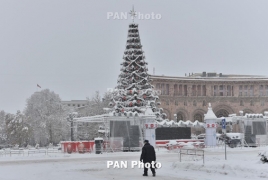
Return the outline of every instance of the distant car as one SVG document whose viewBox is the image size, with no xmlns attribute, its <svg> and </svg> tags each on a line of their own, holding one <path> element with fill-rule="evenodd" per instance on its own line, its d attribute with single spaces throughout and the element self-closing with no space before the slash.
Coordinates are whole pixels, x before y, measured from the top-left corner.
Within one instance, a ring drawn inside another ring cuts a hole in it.
<svg viewBox="0 0 268 180">
<path fill-rule="evenodd" d="M 171 140 L 166 144 L 167 148 L 169 146 L 177 145 L 178 144 L 176 140 Z"/>
<path fill-rule="evenodd" d="M 201 134 L 197 136 L 197 139 L 205 139 L 206 135 L 205 134 Z"/>
<path fill-rule="evenodd" d="M 239 146 L 241 146 L 241 140 L 239 139 L 230 139 L 227 143 L 228 146 L 232 148 Z"/>
<path fill-rule="evenodd" d="M 229 147 L 234 148 L 238 146 L 241 146 L 241 139 L 231 138 L 229 136 L 225 135 L 221 135 L 219 138 L 219 140 L 224 141 L 225 141 L 225 142 Z"/>
</svg>

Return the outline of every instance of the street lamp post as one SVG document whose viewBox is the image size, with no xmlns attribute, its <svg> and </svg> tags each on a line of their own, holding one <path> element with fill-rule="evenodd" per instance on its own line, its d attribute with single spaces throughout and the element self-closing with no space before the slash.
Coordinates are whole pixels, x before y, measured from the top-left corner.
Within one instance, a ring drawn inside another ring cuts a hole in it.
<svg viewBox="0 0 268 180">
<path fill-rule="evenodd" d="M 69 113 L 69 116 L 67 118 L 67 122 L 68 120 L 71 124 L 71 141 L 75 141 L 74 136 L 74 129 L 73 131 L 74 127 L 74 123 L 73 120 L 76 114 L 74 113 Z"/>
<path fill-rule="evenodd" d="M 226 136 L 227 138 L 226 133 L 226 121 L 224 117 L 220 118 L 222 119 L 222 123 L 221 121 L 222 127 L 222 133 L 223 133 L 225 138 L 224 139 L 225 144 L 224 142 L 225 145 L 225 160 L 227 160 L 226 147 L 226 140 L 227 142 Z"/>
</svg>

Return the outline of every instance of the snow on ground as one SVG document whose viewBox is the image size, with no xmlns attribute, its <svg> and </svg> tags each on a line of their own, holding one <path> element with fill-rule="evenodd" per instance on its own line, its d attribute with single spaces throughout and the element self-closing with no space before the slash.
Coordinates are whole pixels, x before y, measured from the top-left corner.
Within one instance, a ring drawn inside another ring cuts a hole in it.
<svg viewBox="0 0 268 180">
<path fill-rule="evenodd" d="M 156 170 L 156 177 L 152 177 L 149 170 L 149 177 L 142 177 L 143 169 L 135 168 L 131 169 L 130 162 L 139 160 L 140 152 L 124 152 L 97 154 L 75 154 L 53 153 L 47 155 L 43 154 L 26 154 L 22 155 L 12 154 L 12 156 L 6 155 L 0 155 L 0 180 L 71 180 L 75 179 L 84 180 L 107 180 L 114 179 L 118 180 L 148 178 L 168 180 L 172 179 L 185 180 L 226 180 L 227 178 L 232 180 L 247 179 L 268 179 L 268 164 L 261 164 L 259 155 L 257 154 L 268 150 L 268 147 L 248 148 L 227 148 L 227 160 L 225 160 L 224 152 L 224 148 L 205 148 L 205 162 L 204 166 L 201 156 L 190 156 L 182 155 L 182 159 L 180 163 L 179 158 L 178 151 L 168 151 L 164 149 L 160 150 L 156 149 L 157 157 L 157 162 L 162 163 L 162 168 Z M 128 161 L 128 169 L 119 169 L 107 168 L 107 161 Z"/>
</svg>

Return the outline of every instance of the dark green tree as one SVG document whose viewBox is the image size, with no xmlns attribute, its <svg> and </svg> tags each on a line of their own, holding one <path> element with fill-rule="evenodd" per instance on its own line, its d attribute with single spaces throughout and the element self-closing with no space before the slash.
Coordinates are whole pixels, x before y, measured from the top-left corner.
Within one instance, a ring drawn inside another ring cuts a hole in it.
<svg viewBox="0 0 268 180">
<path fill-rule="evenodd" d="M 127 40 L 126 47 L 123 57 L 123 61 L 121 64 L 120 74 L 118 78 L 117 85 L 112 95 L 112 101 L 109 105 L 113 108 L 114 113 L 141 113 L 146 110 L 146 106 L 150 106 L 156 116 L 157 120 L 166 119 L 165 115 L 162 109 L 157 107 L 161 103 L 157 101 L 159 98 L 157 93 L 154 89 L 154 86 L 150 82 L 150 76 L 148 73 L 147 62 L 145 62 L 145 58 L 140 39 L 138 27 L 138 24 L 130 24 L 129 27 Z"/>
</svg>

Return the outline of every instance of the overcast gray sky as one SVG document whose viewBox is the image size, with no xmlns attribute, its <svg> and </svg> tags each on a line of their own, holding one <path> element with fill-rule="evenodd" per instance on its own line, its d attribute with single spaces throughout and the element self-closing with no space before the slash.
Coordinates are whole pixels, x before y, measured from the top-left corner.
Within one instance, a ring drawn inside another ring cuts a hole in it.
<svg viewBox="0 0 268 180">
<path fill-rule="evenodd" d="M 60 95 L 62 100 L 85 99 L 92 96 L 97 89 L 103 93 L 106 89 L 115 87 L 120 70 L 120 65 L 125 47 L 128 27 L 131 20 L 107 20 L 107 12 L 129 12 L 134 3 L 135 10 L 144 14 L 153 12 L 161 14 L 161 20 L 135 20 L 139 25 L 141 40 L 148 65 L 149 73 L 153 72 L 154 66 L 157 75 L 184 76 L 185 73 L 206 71 L 210 72 L 214 71 L 226 74 L 241 74 L 268 75 L 268 18 L 268 0 L 262 0 L 220 0 L 172 0 L 167 1 L 151 0 L 137 0 L 133 1 L 119 0 L 114 1 L 94 0 L 26 0 L 22 1 L 16 0 L 0 0 L 0 109 L 12 113 L 25 108 L 26 99 L 37 90 L 36 84 L 40 85 L 43 89 L 47 88 Z"/>
</svg>

